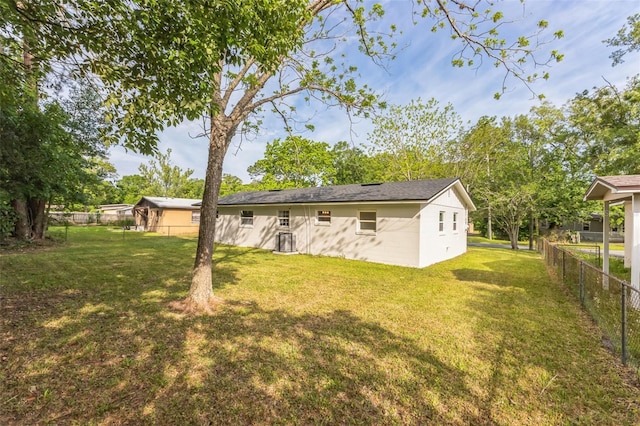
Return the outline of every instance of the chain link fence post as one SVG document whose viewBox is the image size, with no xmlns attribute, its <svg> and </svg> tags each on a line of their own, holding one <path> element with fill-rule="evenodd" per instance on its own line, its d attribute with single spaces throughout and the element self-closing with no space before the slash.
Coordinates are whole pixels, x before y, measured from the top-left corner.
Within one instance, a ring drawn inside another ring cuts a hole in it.
<svg viewBox="0 0 640 426">
<path fill-rule="evenodd" d="M 579 296 L 581 304 L 584 306 L 584 273 L 583 264 L 581 261 L 579 264 Z"/>
<path fill-rule="evenodd" d="M 623 285 L 621 285 L 621 357 L 623 365 L 627 366 L 627 319 L 626 298 L 627 288 Z"/>
</svg>

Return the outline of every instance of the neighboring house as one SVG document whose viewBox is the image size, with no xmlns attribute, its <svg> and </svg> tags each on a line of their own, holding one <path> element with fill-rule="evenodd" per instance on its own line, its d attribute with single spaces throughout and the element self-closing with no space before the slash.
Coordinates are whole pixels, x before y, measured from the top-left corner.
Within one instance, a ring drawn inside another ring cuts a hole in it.
<svg viewBox="0 0 640 426">
<path fill-rule="evenodd" d="M 564 223 L 557 229 L 560 231 L 570 231 L 574 233 L 579 233 L 581 242 L 603 242 L 603 234 L 602 234 L 604 227 L 602 214 L 596 213 L 592 213 L 588 220 L 569 222 Z M 623 226 L 611 228 L 610 233 L 610 242 L 624 242 Z"/>
<path fill-rule="evenodd" d="M 133 208 L 133 213 L 136 224 L 136 228 L 140 230 L 156 232 L 168 235 L 194 234 L 198 233 L 200 219 L 200 207 L 193 204 L 199 204 L 201 200 L 197 199 L 174 198 L 162 197 L 148 197 L 144 196 Z"/>
<path fill-rule="evenodd" d="M 292 252 L 339 257 L 403 266 L 423 267 L 466 253 L 468 212 L 476 209 L 459 178 L 429 180 L 351 185 L 239 193 L 219 198 L 216 228 L 216 241 L 225 244 L 262 248 L 283 252 Z"/>
<path fill-rule="evenodd" d="M 105 205 L 100 205 L 98 211 L 101 223 L 111 223 L 124 220 L 133 218 L 133 205 L 127 204 L 107 204 Z"/>
</svg>

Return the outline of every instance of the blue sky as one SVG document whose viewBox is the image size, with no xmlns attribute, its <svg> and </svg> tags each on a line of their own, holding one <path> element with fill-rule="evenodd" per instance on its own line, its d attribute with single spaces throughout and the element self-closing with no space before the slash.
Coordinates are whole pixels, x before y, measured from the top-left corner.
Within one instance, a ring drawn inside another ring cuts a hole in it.
<svg viewBox="0 0 640 426">
<path fill-rule="evenodd" d="M 451 67 L 451 60 L 459 50 L 459 45 L 450 39 L 447 31 L 435 33 L 430 32 L 432 22 L 421 22 L 414 26 L 408 21 L 409 2 L 397 0 L 385 2 L 385 23 L 397 23 L 404 33 L 398 40 L 402 48 L 396 59 L 382 68 L 362 59 L 357 62 L 362 80 L 377 90 L 391 104 L 406 105 L 413 99 L 437 99 L 441 106 L 451 103 L 464 121 L 474 122 L 483 115 L 508 116 L 524 114 L 539 103 L 522 83 L 512 79 L 507 82 L 508 90 L 499 101 L 492 96 L 503 86 L 504 70 L 493 66 L 488 60 L 478 69 Z M 625 63 L 612 68 L 609 56 L 613 50 L 601 41 L 614 36 L 631 14 L 640 13 L 640 3 L 632 0 L 528 0 L 523 8 L 519 1 L 509 0 L 496 6 L 505 13 L 505 20 L 518 20 L 506 34 L 530 34 L 538 21 L 543 19 L 549 22 L 548 35 L 559 29 L 564 31 L 565 37 L 550 44 L 547 50 L 555 49 L 564 54 L 564 60 L 540 71 L 548 70 L 551 74 L 550 80 L 536 82 L 531 88 L 559 107 L 580 92 L 604 85 L 606 80 L 619 87 L 624 86 L 626 79 L 640 72 L 640 53 L 627 54 Z M 315 132 L 303 134 L 306 138 L 331 143 L 346 140 L 356 144 L 366 144 L 368 134 L 372 128 L 370 121 L 361 119 L 351 123 L 343 110 L 326 108 L 320 105 L 300 107 L 300 119 L 311 119 L 315 127 Z M 172 162 L 183 169 L 194 169 L 193 177 L 204 178 L 207 154 L 207 140 L 189 137 L 200 132 L 200 123 L 186 122 L 178 126 L 170 128 L 160 134 L 159 148 L 163 153 L 170 147 Z M 276 138 L 283 137 L 282 124 L 276 117 L 265 113 L 263 126 L 258 134 L 250 140 L 234 139 L 225 160 L 224 172 L 239 176 L 245 183 L 250 180 L 246 169 L 263 155 L 266 144 Z M 120 177 L 137 173 L 139 164 L 148 162 L 150 158 L 114 146 L 111 150 L 111 161 L 116 167 Z"/>
</svg>

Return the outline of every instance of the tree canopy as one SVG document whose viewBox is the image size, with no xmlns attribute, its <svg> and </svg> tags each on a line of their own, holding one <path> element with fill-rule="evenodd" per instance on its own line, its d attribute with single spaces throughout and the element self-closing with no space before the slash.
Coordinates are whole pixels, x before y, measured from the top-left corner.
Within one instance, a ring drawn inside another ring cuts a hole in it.
<svg viewBox="0 0 640 426">
<path fill-rule="evenodd" d="M 262 182 L 271 188 L 305 187 L 326 185 L 332 181 L 335 174 L 333 157 L 329 144 L 294 136 L 290 136 L 283 140 L 277 139 L 267 144 L 264 157 L 248 168 L 249 174 L 255 178 L 260 177 Z"/>
<path fill-rule="evenodd" d="M 394 105 L 385 112 L 373 118 L 374 129 L 369 136 L 372 152 L 379 160 L 384 171 L 383 179 L 387 181 L 412 180 L 444 177 L 446 165 L 445 150 L 449 142 L 453 140 L 461 129 L 461 120 L 450 104 L 441 108 L 436 100 L 432 98 L 424 104 L 421 99 L 411 100 L 409 104 L 404 106 Z"/>
</svg>

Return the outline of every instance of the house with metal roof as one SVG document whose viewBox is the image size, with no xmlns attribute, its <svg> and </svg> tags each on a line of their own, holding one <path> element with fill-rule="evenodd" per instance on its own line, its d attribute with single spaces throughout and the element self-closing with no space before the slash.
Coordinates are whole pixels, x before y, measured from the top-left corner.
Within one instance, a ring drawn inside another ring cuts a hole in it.
<svg viewBox="0 0 640 426">
<path fill-rule="evenodd" d="M 330 256 L 418 268 L 455 257 L 466 252 L 468 213 L 476 208 L 459 178 L 364 184 L 237 193 L 219 199 L 216 223 L 216 242 L 233 245 L 269 249 L 279 253 L 299 253 Z"/>
<path fill-rule="evenodd" d="M 134 205 L 132 210 L 136 225 L 136 229 L 145 231 L 156 232 L 167 235 L 181 235 L 190 234 L 194 235 L 198 233 L 200 218 L 200 206 L 195 204 L 200 203 L 200 199 L 194 199 L 163 197 L 150 197 L 144 196 Z"/>
</svg>

